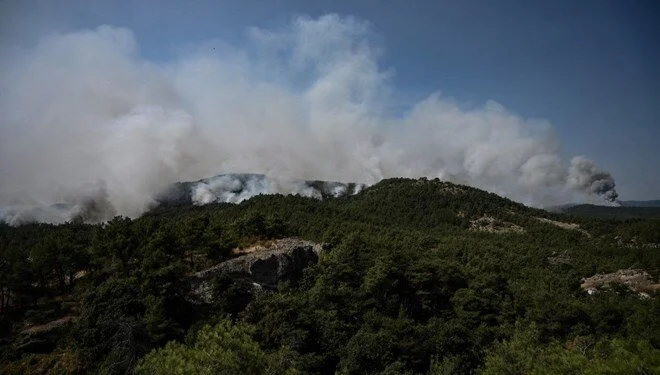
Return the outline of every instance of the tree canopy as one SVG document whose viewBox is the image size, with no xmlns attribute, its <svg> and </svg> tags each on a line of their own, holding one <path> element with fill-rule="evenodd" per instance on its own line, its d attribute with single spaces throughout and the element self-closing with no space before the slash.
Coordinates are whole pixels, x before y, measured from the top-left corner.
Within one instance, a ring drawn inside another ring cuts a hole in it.
<svg viewBox="0 0 660 375">
<path fill-rule="evenodd" d="M 258 196 L 238 204 L 162 205 L 135 219 L 119 217 L 98 226 L 75 222 L 60 225 L 32 224 L 13 227 L 0 223 L 1 373 L 123 373 L 368 374 L 427 374 L 660 373 L 660 300 L 651 287 L 644 295 L 627 285 L 613 282 L 590 294 L 580 287 L 583 278 L 624 269 L 645 270 L 651 284 L 657 284 L 660 267 L 660 222 L 653 219 L 611 220 L 561 214 L 533 209 L 478 189 L 434 180 L 389 179 L 351 196 L 324 200 L 282 195 Z M 324 244 L 318 262 L 272 288 L 255 293 L 251 284 L 224 273 L 213 280 L 213 303 L 201 305 L 188 299 L 190 275 L 242 254 L 241 249 L 291 235 Z"/>
</svg>

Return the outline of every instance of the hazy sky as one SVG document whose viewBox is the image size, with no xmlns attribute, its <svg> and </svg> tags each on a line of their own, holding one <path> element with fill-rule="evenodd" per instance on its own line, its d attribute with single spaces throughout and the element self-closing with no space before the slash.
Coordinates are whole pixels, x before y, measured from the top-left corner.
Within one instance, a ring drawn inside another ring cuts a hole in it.
<svg viewBox="0 0 660 375">
<path fill-rule="evenodd" d="M 388 110 L 395 114 L 409 110 L 410 106 L 436 91 L 467 105 L 479 105 L 493 99 L 523 117 L 548 119 L 554 126 L 562 146 L 562 156 L 586 155 L 614 175 L 622 199 L 658 199 L 660 195 L 660 90 L 660 2 L 656 1 L 451 1 L 311 1 L 299 0 L 271 1 L 203 1 L 187 0 L 155 1 L 151 0 L 117 1 L 0 0 L 0 41 L 3 55 L 35 43 L 42 36 L 54 31 L 67 32 L 107 24 L 131 29 L 144 59 L 165 62 L 200 41 L 219 40 L 235 46 L 245 42 L 248 28 L 278 29 L 300 14 L 315 17 L 329 13 L 354 16 L 370 23 L 374 40 L 382 51 L 378 64 L 392 72 L 393 104 Z"/>
</svg>

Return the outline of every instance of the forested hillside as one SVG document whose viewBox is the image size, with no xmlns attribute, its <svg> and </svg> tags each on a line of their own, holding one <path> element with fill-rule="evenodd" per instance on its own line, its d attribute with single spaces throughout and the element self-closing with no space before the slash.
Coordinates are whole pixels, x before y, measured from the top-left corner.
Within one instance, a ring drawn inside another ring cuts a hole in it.
<svg viewBox="0 0 660 375">
<path fill-rule="evenodd" d="M 660 221 L 636 219 L 620 221 L 569 216 L 533 209 L 478 189 L 432 180 L 388 179 L 349 197 L 321 200 L 296 196 L 262 195 L 237 204 L 164 205 L 134 220 L 118 217 L 101 226 L 74 222 L 61 225 L 32 224 L 16 227 L 0 224 L 1 373 L 200 374 L 421 374 L 660 373 L 660 303 L 658 281 L 660 266 Z M 323 245 L 317 262 L 279 282 L 275 288 L 248 283 L 224 273 L 214 276 L 211 303 L 191 301 L 189 282 L 191 274 L 244 254 L 251 246 L 286 237 L 296 237 Z"/>
</svg>

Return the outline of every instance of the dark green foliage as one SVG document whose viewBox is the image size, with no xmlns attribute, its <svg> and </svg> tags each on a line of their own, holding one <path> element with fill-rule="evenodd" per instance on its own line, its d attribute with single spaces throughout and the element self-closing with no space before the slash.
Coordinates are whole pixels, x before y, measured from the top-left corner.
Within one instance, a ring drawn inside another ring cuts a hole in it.
<svg viewBox="0 0 660 375">
<path fill-rule="evenodd" d="M 606 340 L 598 340 L 592 336 L 576 336 L 563 345 L 556 341 L 544 344 L 540 339 L 540 335 L 534 324 L 528 326 L 516 325 L 513 336 L 509 339 L 496 343 L 487 351 L 485 364 L 478 374 L 567 374 L 571 373 L 592 374 L 655 374 L 660 373 L 660 351 L 645 341 L 633 338 Z"/>
<path fill-rule="evenodd" d="M 247 280 L 235 279 L 225 274 L 218 274 L 213 281 L 213 289 L 214 293 L 213 300 L 214 301 L 212 309 L 216 315 L 223 315 L 230 314 L 233 319 L 237 317 L 239 313 L 243 311 L 252 300 L 252 283 Z"/>
<path fill-rule="evenodd" d="M 143 359 L 134 371 L 138 374 L 188 374 L 229 375 L 240 374 L 251 375 L 270 374 L 274 375 L 283 374 L 293 375 L 299 373 L 288 363 L 286 350 L 270 354 L 266 354 L 252 338 L 253 328 L 244 324 L 232 324 L 228 319 L 223 319 L 213 327 L 205 326 L 198 332 L 190 345 L 184 345 L 174 342 L 170 342 L 163 348 L 152 352 Z"/>
<path fill-rule="evenodd" d="M 139 287 L 128 280 L 110 279 L 84 296 L 81 306 L 81 314 L 78 326 L 79 336 L 85 359 L 90 363 L 102 362 L 101 368 L 109 373 L 123 373 L 128 369 L 132 368 L 137 360 L 148 351 L 150 344 L 147 329 L 141 318 L 146 310 L 146 301 L 141 294 Z"/>
<path fill-rule="evenodd" d="M 41 324 L 68 316 L 77 316 L 75 324 L 52 332 L 54 353 L 67 353 L 81 372 L 116 373 L 130 372 L 142 357 L 141 373 L 182 373 L 198 371 L 210 353 L 226 362 L 209 361 L 211 373 L 242 371 L 246 373 L 395 374 L 514 373 L 655 373 L 660 345 L 660 297 L 642 298 L 622 284 L 589 297 L 580 287 L 581 278 L 628 268 L 646 269 L 657 283 L 660 254 L 651 244 L 660 243 L 660 226 L 657 221 L 636 219 L 615 221 L 574 217 L 532 209 L 481 190 L 432 180 L 387 179 L 357 195 L 320 201 L 296 196 L 258 196 L 239 204 L 184 205 L 159 207 L 136 219 L 118 217 L 103 225 L 68 224 L 57 226 L 34 224 L 14 228 L 0 224 L 0 285 L 3 294 L 2 313 L 3 360 L 21 367 L 33 355 L 13 344 L 21 340 L 24 323 Z M 271 292 L 259 291 L 250 281 L 219 274 L 213 281 L 213 305 L 195 306 L 187 301 L 187 275 L 235 256 L 232 250 L 287 236 L 297 236 L 325 244 L 319 261 Z M 472 221 L 485 215 L 524 228 L 524 233 L 491 233 L 469 230 Z M 590 234 L 560 228 L 537 218 L 576 223 Z"/>
</svg>

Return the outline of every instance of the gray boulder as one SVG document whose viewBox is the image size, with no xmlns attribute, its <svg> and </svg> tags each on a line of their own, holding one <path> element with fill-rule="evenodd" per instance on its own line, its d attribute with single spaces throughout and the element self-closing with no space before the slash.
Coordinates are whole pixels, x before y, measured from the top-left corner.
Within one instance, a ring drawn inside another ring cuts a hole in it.
<svg viewBox="0 0 660 375">
<path fill-rule="evenodd" d="M 254 291 L 276 288 L 278 282 L 298 273 L 311 264 L 316 263 L 322 250 L 322 245 L 295 238 L 285 238 L 266 245 L 256 246 L 240 251 L 242 255 L 191 275 L 188 277 L 189 289 L 188 299 L 195 303 L 211 303 L 213 294 L 212 287 L 212 281 L 215 276 L 221 274 L 227 275 L 234 279 L 251 283 Z"/>
</svg>

